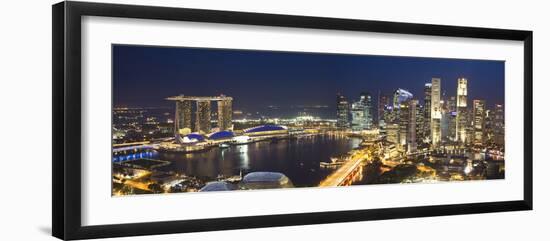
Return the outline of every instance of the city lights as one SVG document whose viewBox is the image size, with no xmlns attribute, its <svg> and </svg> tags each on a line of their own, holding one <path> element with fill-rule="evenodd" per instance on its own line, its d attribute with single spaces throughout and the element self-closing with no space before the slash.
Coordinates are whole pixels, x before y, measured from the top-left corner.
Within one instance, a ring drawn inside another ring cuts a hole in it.
<svg viewBox="0 0 550 241">
<path fill-rule="evenodd" d="M 298 53 L 285 53 L 241 52 L 234 50 L 204 50 L 200 56 L 189 57 L 196 49 L 189 52 L 183 51 L 180 60 L 203 71 L 198 74 L 191 68 L 172 69 L 171 62 L 164 62 L 159 73 L 172 72 L 173 78 L 157 83 L 144 83 L 147 95 L 140 95 L 130 91 L 136 85 L 134 76 L 125 80 L 126 89 L 118 88 L 113 96 L 121 95 L 126 97 L 114 100 L 112 132 L 112 196 L 120 196 L 136 194 L 227 191 L 274 188 L 328 187 L 377 184 L 435 183 L 453 181 L 503 179 L 505 174 L 505 160 L 504 137 L 505 129 L 503 97 L 498 95 L 485 96 L 482 82 L 491 80 L 469 69 L 479 65 L 481 70 L 487 68 L 481 60 L 465 68 L 462 60 L 419 59 L 411 57 L 398 57 L 401 61 L 393 62 L 396 57 L 331 55 L 310 55 Z M 318 63 L 329 63 L 333 66 L 346 61 L 357 63 L 357 69 L 349 72 L 317 67 Z M 233 51 L 237 51 L 240 63 L 233 61 Z M 486 72 L 503 72 L 503 65 L 497 68 Z M 115 69 L 121 57 L 115 53 Z M 503 82 L 493 82 L 499 91 Z M 286 57 L 293 65 L 291 70 L 286 63 Z M 140 103 L 127 107 L 121 103 Z M 142 56 L 142 61 L 148 61 L 149 56 Z M 374 63 L 380 64 L 376 69 L 370 66 Z M 179 77 L 186 77 L 187 81 L 179 81 Z M 328 74 L 319 74 L 320 68 Z M 249 53 L 255 57 L 247 60 Z M 197 59 L 191 62 L 184 58 Z M 293 57 L 301 60 L 292 62 Z M 224 66 L 238 64 L 230 68 Z M 262 71 L 271 73 L 265 76 Z"/>
</svg>

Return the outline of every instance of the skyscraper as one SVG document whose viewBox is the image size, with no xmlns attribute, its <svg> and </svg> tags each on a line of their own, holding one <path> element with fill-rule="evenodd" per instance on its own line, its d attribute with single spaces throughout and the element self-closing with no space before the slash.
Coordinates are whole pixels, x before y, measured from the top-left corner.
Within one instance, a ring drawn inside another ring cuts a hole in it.
<svg viewBox="0 0 550 241">
<path fill-rule="evenodd" d="M 502 146 L 504 145 L 505 131 L 504 107 L 502 104 L 501 104 L 497 104 L 495 105 L 494 114 L 493 127 L 495 143 L 498 145 Z"/>
<path fill-rule="evenodd" d="M 423 135 L 424 139 L 429 137 L 431 141 L 431 94 L 432 84 L 430 83 L 426 83 L 424 87 L 424 114 Z"/>
<path fill-rule="evenodd" d="M 416 114 L 416 121 L 415 119 L 416 125 L 416 138 L 415 138 L 417 143 L 421 143 L 420 142 L 424 136 L 424 107 L 419 103 L 421 102 L 417 100 L 416 111 L 415 116 Z"/>
<path fill-rule="evenodd" d="M 387 118 L 386 118 L 388 123 L 400 124 L 401 111 L 400 109 L 403 103 L 405 103 L 413 98 L 413 96 L 409 91 L 399 88 L 394 91 L 392 103 L 387 109 Z"/>
<path fill-rule="evenodd" d="M 456 109 L 457 107 L 456 126 L 456 140 L 462 144 L 466 144 L 467 138 L 468 115 L 467 106 L 467 78 L 458 78 L 457 93 L 457 102 Z"/>
<path fill-rule="evenodd" d="M 187 134 L 182 132 L 186 129 L 188 129 L 189 133 L 192 129 L 192 101 L 188 100 L 185 100 L 181 101 L 176 101 L 176 121 L 174 121 L 175 129 L 175 134 Z"/>
<path fill-rule="evenodd" d="M 398 88 L 399 89 L 395 90 L 393 97 L 393 105 L 394 109 L 399 109 L 401 104 L 402 103 L 407 101 L 413 98 L 413 94 L 408 91 L 404 89 Z"/>
<path fill-rule="evenodd" d="M 353 103 L 352 102 L 351 113 L 352 119 L 351 123 L 351 127 L 353 131 L 361 131 L 365 129 L 367 120 L 366 122 L 365 110 L 365 106 L 363 101 L 360 100 Z"/>
<path fill-rule="evenodd" d="M 485 101 L 483 100 L 473 100 L 473 131 L 474 129 L 473 141 L 475 145 L 483 145 L 485 141 L 485 119 L 486 115 L 485 108 Z"/>
<path fill-rule="evenodd" d="M 378 103 L 377 108 L 377 123 L 379 127 L 385 127 L 384 112 L 389 103 L 389 100 L 387 95 L 382 95 L 379 93 Z"/>
<path fill-rule="evenodd" d="M 218 127 L 220 131 L 223 130 L 227 130 L 232 128 L 232 100 L 231 98 L 227 98 L 222 100 L 217 101 L 218 111 Z"/>
<path fill-rule="evenodd" d="M 209 133 L 211 129 L 211 102 L 208 100 L 202 100 L 195 102 L 197 103 L 196 116 L 196 122 L 195 127 L 196 131 L 200 132 L 201 133 Z"/>
<path fill-rule="evenodd" d="M 384 125 L 384 127 L 385 127 L 390 124 L 395 124 L 397 119 L 394 114 L 393 104 L 389 104 L 384 107 L 383 115 Z"/>
<path fill-rule="evenodd" d="M 365 125 L 364 129 L 372 129 L 373 125 L 373 118 L 374 120 L 373 109 L 372 98 L 371 94 L 367 92 L 364 92 L 360 94 L 360 99 L 364 104 Z"/>
<path fill-rule="evenodd" d="M 409 133 L 411 121 L 410 101 L 405 101 L 400 104 L 399 113 L 399 141 L 398 143 L 400 148 L 402 148 L 406 150 L 408 142 L 407 140 Z"/>
<path fill-rule="evenodd" d="M 352 131 L 359 131 L 371 129 L 373 124 L 372 102 L 372 98 L 370 94 L 366 92 L 360 93 L 360 99 L 352 104 L 351 112 L 352 116 Z"/>
<path fill-rule="evenodd" d="M 232 129 L 232 102 L 233 98 L 224 95 L 216 96 L 192 96 L 180 95 L 178 96 L 167 97 L 166 100 L 175 101 L 176 105 L 174 126 L 176 135 L 182 135 L 192 131 L 204 133 L 206 134 L 210 132 L 212 127 L 211 120 L 211 101 L 217 101 L 217 126 L 221 130 Z M 195 114 L 193 117 L 193 104 L 196 103 Z"/>
<path fill-rule="evenodd" d="M 417 145 L 416 139 L 417 133 L 417 116 L 418 112 L 419 104 L 418 100 L 413 99 L 401 103 L 399 111 L 400 115 L 399 120 L 399 128 L 398 143 L 399 148 L 407 151 L 407 153 L 412 153 L 416 151 Z"/>
<path fill-rule="evenodd" d="M 447 138 L 451 140 L 456 141 L 456 112 L 457 114 L 456 107 L 457 102 L 455 96 L 451 96 L 448 102 L 448 110 L 447 112 L 449 124 L 448 127 L 448 134 Z"/>
<path fill-rule="evenodd" d="M 397 145 L 399 144 L 399 138 L 400 126 L 397 124 L 387 124 L 385 129 L 387 134 L 387 138 L 386 136 L 387 141 L 393 143 Z"/>
<path fill-rule="evenodd" d="M 431 139 L 433 147 L 438 147 L 441 141 L 441 105 L 440 100 L 441 94 L 440 96 L 441 88 L 441 78 L 432 78 L 431 95 Z"/>
<path fill-rule="evenodd" d="M 409 103 L 409 127 L 407 131 L 407 151 L 408 153 L 412 153 L 416 152 L 417 146 L 416 140 L 417 128 L 417 122 L 416 124 L 418 110 L 417 112 L 417 109 L 419 104 L 418 100 L 410 100 Z"/>
<path fill-rule="evenodd" d="M 337 115 L 337 122 L 336 124 L 337 128 L 344 129 L 349 128 L 350 126 L 349 120 L 350 106 L 345 96 L 338 94 L 336 99 Z"/>
</svg>

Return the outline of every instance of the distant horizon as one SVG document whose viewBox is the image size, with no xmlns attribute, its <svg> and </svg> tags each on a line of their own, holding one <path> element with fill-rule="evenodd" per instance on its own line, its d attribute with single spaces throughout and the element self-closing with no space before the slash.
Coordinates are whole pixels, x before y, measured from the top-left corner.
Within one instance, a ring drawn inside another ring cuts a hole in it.
<svg viewBox="0 0 550 241">
<path fill-rule="evenodd" d="M 128 45 L 113 45 L 113 107 L 142 108 L 168 108 L 174 105 L 165 97 L 183 94 L 188 95 L 211 96 L 223 94 L 234 98 L 234 110 L 253 112 L 261 110 L 271 105 L 283 107 L 321 105 L 336 109 L 336 96 L 339 92 L 351 102 L 358 100 L 360 92 L 369 92 L 373 99 L 373 107 L 377 104 L 379 90 L 382 95 L 392 95 L 395 89 L 400 88 L 408 90 L 424 105 L 424 84 L 430 82 L 432 78 L 441 78 L 441 94 L 448 97 L 456 95 L 457 79 L 462 76 L 468 79 L 468 100 L 469 106 L 473 99 L 484 99 L 491 110 L 495 104 L 504 104 L 504 61 L 488 60 L 473 60 L 415 57 L 408 57 L 322 53 L 285 52 L 273 51 L 150 46 Z"/>
</svg>

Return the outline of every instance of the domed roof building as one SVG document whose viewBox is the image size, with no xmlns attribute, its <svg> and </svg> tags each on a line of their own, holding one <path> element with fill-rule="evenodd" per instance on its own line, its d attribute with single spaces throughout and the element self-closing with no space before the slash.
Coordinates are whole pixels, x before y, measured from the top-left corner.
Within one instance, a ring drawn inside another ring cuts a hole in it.
<svg viewBox="0 0 550 241">
<path fill-rule="evenodd" d="M 265 124 L 267 125 L 263 125 L 250 128 L 244 130 L 245 133 L 266 132 L 273 131 L 282 131 L 287 130 L 287 127 L 283 126 L 270 124 Z"/>
<path fill-rule="evenodd" d="M 228 183 L 226 182 L 220 181 L 216 181 L 214 182 L 210 182 L 200 189 L 199 192 L 219 191 L 226 191 L 235 190 L 238 188 L 233 184 Z"/>
<path fill-rule="evenodd" d="M 243 188 L 248 189 L 260 189 L 281 188 L 289 188 L 294 187 L 293 183 L 288 177 L 281 173 L 277 172 L 253 172 L 244 176 L 241 183 Z"/>
<path fill-rule="evenodd" d="M 208 139 L 214 140 L 229 139 L 234 137 L 236 135 L 231 131 L 226 130 L 224 131 L 220 131 L 212 133 L 208 136 Z"/>
<path fill-rule="evenodd" d="M 205 141 L 205 137 L 200 134 L 196 133 L 191 133 L 181 137 L 183 136 L 178 136 L 177 140 L 178 138 L 179 143 L 192 143 Z"/>
</svg>

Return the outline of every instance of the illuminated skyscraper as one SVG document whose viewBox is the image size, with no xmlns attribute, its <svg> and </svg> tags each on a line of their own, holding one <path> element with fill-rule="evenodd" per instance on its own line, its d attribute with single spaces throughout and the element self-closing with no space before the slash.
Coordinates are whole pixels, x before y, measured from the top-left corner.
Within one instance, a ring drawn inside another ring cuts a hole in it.
<svg viewBox="0 0 550 241">
<path fill-rule="evenodd" d="M 398 145 L 400 149 L 405 150 L 409 153 L 415 152 L 417 147 L 416 139 L 417 133 L 417 117 L 419 105 L 417 100 L 409 100 L 401 103 L 399 111 L 400 115 L 399 120 L 399 128 Z"/>
<path fill-rule="evenodd" d="M 402 103 L 407 101 L 413 98 L 413 96 L 409 91 L 402 89 L 398 88 L 394 93 L 393 98 L 393 103 L 394 109 L 399 109 L 401 104 Z"/>
<path fill-rule="evenodd" d="M 203 133 L 209 133 L 211 129 L 211 102 L 208 100 L 201 100 L 196 102 L 197 103 L 196 114 L 196 122 L 195 127 L 196 131 Z"/>
<path fill-rule="evenodd" d="M 467 104 L 467 78 L 459 78 L 457 88 L 457 102 L 456 109 L 457 107 L 456 126 L 456 140 L 462 144 L 466 144 L 467 138 L 468 115 Z"/>
<path fill-rule="evenodd" d="M 175 127 L 175 133 L 178 134 L 187 134 L 185 133 L 180 133 L 186 130 L 190 132 L 192 129 L 192 101 L 188 100 L 184 100 L 182 101 L 176 101 L 176 121 L 174 121 Z"/>
<path fill-rule="evenodd" d="M 338 94 L 336 99 L 337 101 L 336 106 L 337 104 L 337 121 L 336 126 L 341 129 L 345 129 L 350 127 L 349 116 L 350 110 L 350 106 L 345 96 Z"/>
<path fill-rule="evenodd" d="M 220 131 L 223 130 L 227 130 L 232 128 L 232 101 L 231 97 L 226 99 L 217 101 L 218 111 L 218 127 Z"/>
<path fill-rule="evenodd" d="M 369 130 L 372 129 L 373 125 L 374 116 L 373 109 L 372 98 L 371 94 L 367 92 L 363 92 L 360 96 L 360 100 L 363 101 L 364 105 L 365 119 L 365 129 Z"/>
<path fill-rule="evenodd" d="M 441 105 L 440 101 L 441 93 L 441 78 L 432 78 L 431 95 L 431 139 L 433 147 L 438 147 L 441 141 Z"/>
<path fill-rule="evenodd" d="M 475 145 L 483 145 L 485 140 L 485 119 L 486 115 L 485 108 L 485 101 L 483 100 L 473 100 L 473 131 L 474 129 L 473 141 Z"/>
<path fill-rule="evenodd" d="M 400 124 L 400 110 L 402 103 L 404 103 L 408 101 L 413 98 L 413 95 L 408 91 L 400 88 L 394 91 L 394 92 L 392 101 L 391 106 L 388 106 L 387 111 L 386 122 L 389 123 L 396 124 Z"/>
<path fill-rule="evenodd" d="M 432 84 L 430 83 L 426 83 L 424 89 L 424 113 L 423 136 L 425 138 L 429 137 L 431 140 L 431 94 Z"/>
<path fill-rule="evenodd" d="M 494 116 L 494 110 L 487 107 L 486 112 L 485 126 L 486 136 L 486 142 L 489 143 L 494 143 L 495 138 L 494 137 Z"/>
<path fill-rule="evenodd" d="M 389 100 L 388 96 L 379 94 L 378 105 L 377 110 L 378 126 L 380 127 L 384 127 L 386 123 L 385 124 L 384 114 L 385 110 L 388 106 L 389 104 Z"/>
<path fill-rule="evenodd" d="M 386 136 L 387 141 L 393 143 L 397 145 L 399 144 L 399 138 L 400 126 L 397 124 L 387 124 L 385 129 L 387 134 L 387 138 Z"/>
<path fill-rule="evenodd" d="M 399 113 L 399 140 L 398 142 L 400 149 L 406 149 L 408 143 L 407 139 L 409 135 L 411 120 L 410 101 L 405 101 L 400 104 Z"/>
<path fill-rule="evenodd" d="M 372 128 L 373 123 L 372 102 L 372 96 L 368 93 L 364 92 L 360 94 L 360 99 L 352 104 L 351 112 L 352 116 L 352 130 L 357 131 L 367 130 Z"/>
<path fill-rule="evenodd" d="M 407 151 L 408 153 L 412 153 L 416 152 L 417 146 L 416 140 L 417 128 L 417 123 L 416 123 L 419 104 L 418 105 L 418 100 L 410 100 L 409 103 L 409 127 L 407 131 L 407 137 L 406 135 L 407 143 Z"/>
<path fill-rule="evenodd" d="M 448 110 L 447 112 L 449 125 L 448 123 L 448 133 L 447 138 L 454 141 L 456 140 L 456 112 L 457 114 L 456 107 L 457 102 L 455 96 L 451 96 L 448 102 Z"/>
<path fill-rule="evenodd" d="M 504 107 L 502 104 L 497 104 L 496 106 L 495 104 L 494 115 L 493 125 L 494 131 L 493 129 L 494 135 L 495 143 L 502 146 L 504 145 L 505 131 Z"/>
<path fill-rule="evenodd" d="M 393 104 L 389 104 L 385 106 L 383 114 L 384 124 L 384 126 L 386 126 L 390 124 L 396 124 L 396 119 L 397 119 L 394 114 Z"/>
<path fill-rule="evenodd" d="M 212 127 L 211 122 L 211 102 L 216 100 L 218 109 L 217 113 L 218 123 L 218 129 L 223 130 L 232 129 L 232 98 L 224 95 L 216 96 L 190 96 L 181 95 L 177 96 L 167 97 L 166 100 L 176 101 L 175 120 L 175 134 L 185 134 L 182 132 L 196 132 L 209 133 Z M 193 117 L 193 102 L 196 103 L 195 114 Z"/>
<path fill-rule="evenodd" d="M 422 140 L 424 133 L 424 107 L 419 103 L 421 102 L 417 100 L 416 111 L 415 116 L 416 114 L 416 121 L 415 119 L 416 125 L 416 140 L 418 144 Z"/>
<path fill-rule="evenodd" d="M 352 120 L 351 127 L 353 131 L 360 131 L 365 130 L 366 126 L 365 106 L 363 101 L 359 100 L 359 101 L 353 103 L 351 108 L 351 112 Z"/>
</svg>

